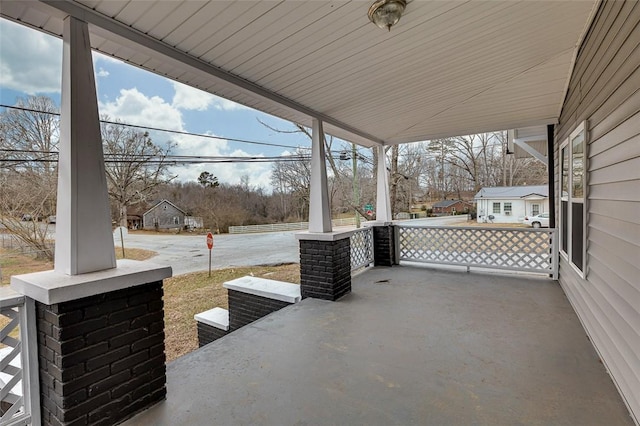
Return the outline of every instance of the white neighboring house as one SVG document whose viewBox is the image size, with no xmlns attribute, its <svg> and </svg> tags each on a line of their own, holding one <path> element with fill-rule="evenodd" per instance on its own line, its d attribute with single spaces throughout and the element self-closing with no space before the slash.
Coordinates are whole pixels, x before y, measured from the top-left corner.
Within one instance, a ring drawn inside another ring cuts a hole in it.
<svg viewBox="0 0 640 426">
<path fill-rule="evenodd" d="M 478 223 L 485 223 L 489 222 L 498 223 L 522 223 L 525 215 L 535 215 L 549 211 L 548 186 L 541 185 L 535 186 L 495 187 L 483 188 L 475 195 L 474 199 L 476 203 Z"/>
</svg>

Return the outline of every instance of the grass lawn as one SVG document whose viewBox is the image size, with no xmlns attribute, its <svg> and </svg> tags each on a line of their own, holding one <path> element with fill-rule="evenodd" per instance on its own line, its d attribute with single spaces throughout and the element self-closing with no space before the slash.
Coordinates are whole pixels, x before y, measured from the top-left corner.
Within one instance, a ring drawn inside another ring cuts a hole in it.
<svg viewBox="0 0 640 426">
<path fill-rule="evenodd" d="M 45 260 L 40 259 L 27 255 L 21 255 L 20 251 L 0 248 L 0 285 L 9 285 L 11 276 L 29 273 L 49 270 L 53 269 L 53 263 Z M 139 260 L 146 260 L 156 255 L 156 252 L 148 250 L 128 248 L 125 247 L 125 251 L 126 259 Z M 117 259 L 122 259 L 122 251 L 120 247 L 116 247 L 115 251 Z"/>
<path fill-rule="evenodd" d="M 222 269 L 213 271 L 210 279 L 207 271 L 176 276 L 164 280 L 165 338 L 167 361 L 173 360 L 198 348 L 196 322 L 193 318 L 195 314 L 217 307 L 228 308 L 227 291 L 221 286 L 224 282 L 243 276 L 253 274 L 254 276 L 290 282 L 299 284 L 299 264 L 289 264 L 277 266 L 264 266 Z M 1 285 L 9 285 L 10 277 L 14 275 L 50 270 L 54 267 L 51 262 L 35 259 L 31 256 L 22 255 L 16 252 L 0 248 L 0 259 Z M 155 252 L 139 249 L 125 248 L 126 259 L 145 260 L 154 256 Z M 122 258 L 122 250 L 117 246 L 115 255 L 118 259 Z M 0 316 L 0 328 L 8 321 L 5 317 Z"/>
</svg>

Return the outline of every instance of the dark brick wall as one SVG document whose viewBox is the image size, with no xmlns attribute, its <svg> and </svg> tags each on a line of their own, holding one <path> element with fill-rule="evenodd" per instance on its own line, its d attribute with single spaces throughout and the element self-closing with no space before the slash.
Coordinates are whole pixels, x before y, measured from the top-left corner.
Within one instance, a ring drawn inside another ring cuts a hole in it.
<svg viewBox="0 0 640 426">
<path fill-rule="evenodd" d="M 229 332 L 213 326 L 196 321 L 197 323 L 197 332 L 198 336 L 199 348 L 218 339 L 225 336 Z"/>
<path fill-rule="evenodd" d="M 36 303 L 42 414 L 43 425 L 78 424 L 115 424 L 165 398 L 166 390 L 162 281 L 52 305 Z"/>
<path fill-rule="evenodd" d="M 350 238 L 346 238 L 335 241 L 324 241 L 300 240 L 300 261 L 301 293 L 303 298 L 310 297 L 334 301 L 346 294 L 351 292 Z"/>
<path fill-rule="evenodd" d="M 236 330 L 246 325 L 271 313 L 290 305 L 290 303 L 255 295 L 249 294 L 234 290 L 228 289 L 229 330 L 229 332 Z"/>
<path fill-rule="evenodd" d="M 374 266 L 392 266 L 396 264 L 395 259 L 395 228 L 390 225 L 386 226 L 373 226 L 374 250 Z"/>
</svg>

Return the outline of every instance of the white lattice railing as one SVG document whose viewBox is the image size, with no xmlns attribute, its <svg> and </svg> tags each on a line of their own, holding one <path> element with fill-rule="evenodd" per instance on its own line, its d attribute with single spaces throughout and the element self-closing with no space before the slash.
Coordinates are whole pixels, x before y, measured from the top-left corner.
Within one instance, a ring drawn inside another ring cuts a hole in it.
<svg viewBox="0 0 640 426">
<path fill-rule="evenodd" d="M 15 293 L 3 286 L 0 290 L 0 425 L 40 425 L 39 388 L 37 358 L 37 341 L 35 325 L 35 309 L 33 300 L 28 300 L 23 296 Z"/>
<path fill-rule="evenodd" d="M 370 265 L 373 261 L 373 228 L 369 227 L 365 227 L 355 231 L 350 237 L 351 269 L 353 271 Z"/>
<path fill-rule="evenodd" d="M 548 274 L 557 280 L 558 266 L 558 252 L 557 233 L 555 229 L 501 228 L 414 226 L 398 225 L 396 235 L 396 252 L 399 260 L 462 266 L 512 270 Z"/>
</svg>

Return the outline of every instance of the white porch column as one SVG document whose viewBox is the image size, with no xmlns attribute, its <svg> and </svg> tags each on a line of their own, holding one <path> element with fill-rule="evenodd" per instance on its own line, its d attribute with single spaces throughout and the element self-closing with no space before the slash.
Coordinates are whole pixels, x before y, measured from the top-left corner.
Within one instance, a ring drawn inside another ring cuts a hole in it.
<svg viewBox="0 0 640 426">
<path fill-rule="evenodd" d="M 55 258 L 55 272 L 69 275 L 78 275 L 116 267 L 111 223 L 110 206 L 107 189 L 94 75 L 88 28 L 88 24 L 73 17 L 67 17 L 64 23 L 62 90 L 58 172 L 58 186 Z"/>
<path fill-rule="evenodd" d="M 311 164 L 310 191 L 309 232 L 316 233 L 326 233 L 332 231 L 331 215 L 330 211 L 326 167 L 324 137 L 322 122 L 314 118 L 312 124 L 312 153 Z"/>
<path fill-rule="evenodd" d="M 385 148 L 382 144 L 376 147 L 378 156 L 377 183 L 376 212 L 376 221 L 381 222 L 391 222 L 392 218 L 390 202 L 389 183 L 388 172 L 386 166 L 386 157 Z"/>
</svg>

